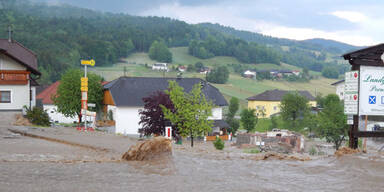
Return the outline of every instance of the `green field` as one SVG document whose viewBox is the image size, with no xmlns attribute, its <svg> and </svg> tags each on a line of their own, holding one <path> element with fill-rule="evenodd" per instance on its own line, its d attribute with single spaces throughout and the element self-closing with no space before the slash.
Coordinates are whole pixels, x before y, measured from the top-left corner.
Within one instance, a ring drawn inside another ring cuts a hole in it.
<svg viewBox="0 0 384 192">
<path fill-rule="evenodd" d="M 311 74 L 317 77 L 309 82 L 291 82 L 280 80 L 276 81 L 268 80 L 259 81 L 242 77 L 236 73 L 231 73 L 229 80 L 226 84 L 212 84 L 215 86 L 221 91 L 228 100 L 232 97 L 239 97 L 242 108 L 246 107 L 246 98 L 260 93 L 264 91 L 273 89 L 292 90 L 306 90 L 315 96 L 318 94 L 326 95 L 331 93 L 335 93 L 335 87 L 331 86 L 330 84 L 338 80 L 320 77 L 318 72 L 311 72 Z M 111 67 L 96 67 L 90 70 L 102 76 L 107 80 L 110 81 L 124 75 L 124 67 L 126 71 L 125 76 L 131 76 L 156 77 L 177 77 L 177 71 L 169 72 L 161 72 L 151 70 L 150 66 L 157 62 L 150 59 L 147 53 L 135 53 L 124 59 Z M 228 65 L 226 64 L 238 64 L 251 65 L 239 62 L 238 60 L 232 57 L 215 57 L 208 59 L 201 59 L 191 56 L 187 52 L 187 47 L 180 47 L 178 48 L 171 48 L 173 55 L 173 61 L 170 68 L 173 66 L 193 64 L 199 61 L 203 62 L 206 66 Z M 256 69 L 281 69 L 302 70 L 298 67 L 282 63 L 281 65 L 269 64 L 256 64 Z M 197 73 L 184 72 L 183 77 L 196 77 L 204 79 L 205 75 Z"/>
</svg>

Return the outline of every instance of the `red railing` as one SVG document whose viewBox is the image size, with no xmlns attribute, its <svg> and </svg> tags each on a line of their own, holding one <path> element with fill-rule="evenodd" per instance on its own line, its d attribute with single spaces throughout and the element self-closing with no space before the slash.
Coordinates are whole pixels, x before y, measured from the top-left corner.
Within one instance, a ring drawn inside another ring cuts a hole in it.
<svg viewBox="0 0 384 192">
<path fill-rule="evenodd" d="M 29 71 L 13 70 L 0 70 L 0 84 L 3 85 L 21 85 L 28 84 L 29 76 L 30 72 Z"/>
</svg>

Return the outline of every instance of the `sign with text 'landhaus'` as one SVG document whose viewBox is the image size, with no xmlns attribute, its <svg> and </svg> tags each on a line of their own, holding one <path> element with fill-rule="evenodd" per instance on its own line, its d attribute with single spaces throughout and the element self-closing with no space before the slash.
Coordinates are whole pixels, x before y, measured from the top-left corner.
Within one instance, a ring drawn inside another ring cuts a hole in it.
<svg viewBox="0 0 384 192">
<path fill-rule="evenodd" d="M 358 113 L 358 99 L 359 97 L 358 90 L 359 92 L 358 87 L 359 72 L 357 71 L 351 71 L 345 73 L 345 77 L 344 104 L 344 113 L 350 115 L 357 115 Z"/>
<path fill-rule="evenodd" d="M 384 67 L 362 66 L 360 66 L 360 89 L 359 112 L 360 115 L 384 115 Z"/>
</svg>

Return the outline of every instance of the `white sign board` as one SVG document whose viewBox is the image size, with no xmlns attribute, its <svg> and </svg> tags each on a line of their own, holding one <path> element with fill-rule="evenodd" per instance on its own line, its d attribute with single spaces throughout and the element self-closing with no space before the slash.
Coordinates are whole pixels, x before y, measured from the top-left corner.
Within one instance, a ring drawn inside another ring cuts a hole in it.
<svg viewBox="0 0 384 192">
<path fill-rule="evenodd" d="M 358 91 L 358 85 L 359 73 L 360 72 L 356 71 L 345 72 L 345 81 L 344 100 L 344 113 L 350 115 L 357 115 L 358 113 L 358 101 L 359 96 Z"/>
<path fill-rule="evenodd" d="M 361 76 L 360 81 L 360 90 L 359 111 L 359 115 L 384 115 L 384 67 L 362 66 L 360 66 L 360 72 Z"/>
</svg>

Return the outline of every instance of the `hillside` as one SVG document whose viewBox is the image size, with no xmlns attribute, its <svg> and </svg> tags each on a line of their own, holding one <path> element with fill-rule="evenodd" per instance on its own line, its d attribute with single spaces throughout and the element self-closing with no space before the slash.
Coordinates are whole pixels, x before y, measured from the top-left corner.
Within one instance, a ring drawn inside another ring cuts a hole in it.
<svg viewBox="0 0 384 192">
<path fill-rule="evenodd" d="M 179 20 L 160 17 L 144 17 L 119 14 L 106 13 L 79 8 L 67 5 L 51 5 L 40 3 L 30 3 L 26 0 L 16 0 L 1 4 L 0 21 L 0 28 L 5 29 L 10 25 L 12 26 L 14 39 L 29 48 L 37 54 L 39 63 L 39 69 L 43 74 L 40 83 L 49 83 L 60 79 L 61 74 L 70 68 L 79 67 L 78 60 L 91 58 L 96 60 L 96 65 L 108 67 L 116 63 L 122 58 L 148 51 L 153 41 L 160 41 L 170 47 L 172 52 L 182 51 L 184 54 L 173 54 L 174 63 L 183 64 L 193 63 L 200 59 L 212 65 L 221 63 L 234 64 L 239 62 L 251 65 L 258 63 L 272 63 L 277 64 L 284 63 L 301 68 L 307 68 L 313 71 L 321 72 L 324 67 L 330 66 L 341 74 L 349 67 L 333 53 L 315 49 L 317 46 L 308 47 L 308 43 L 303 43 L 291 40 L 268 37 L 249 32 L 231 29 L 232 32 L 257 37 L 261 40 L 245 40 L 245 37 L 232 35 L 214 28 L 203 25 L 191 25 Z M 4 29 L 0 34 L 0 38 L 7 38 L 7 34 Z M 263 65 L 257 64 L 256 68 Z M 181 49 L 174 47 L 186 47 Z"/>
<path fill-rule="evenodd" d="M 276 81 L 266 80 L 260 81 L 244 78 L 237 74 L 232 72 L 230 76 L 229 81 L 225 84 L 212 84 L 215 86 L 221 91 L 228 100 L 232 97 L 236 97 L 240 99 L 242 107 L 246 107 L 246 98 L 264 91 L 273 89 L 294 90 L 306 90 L 315 95 L 319 94 L 326 95 L 331 93 L 335 93 L 335 87 L 331 86 L 330 84 L 336 81 L 335 79 L 317 78 L 308 82 L 298 82 Z M 149 66 L 157 62 L 150 59 L 147 53 L 134 53 L 113 66 L 107 67 L 97 67 L 90 69 L 94 72 L 102 76 L 107 80 L 112 80 L 121 76 L 124 75 L 124 68 L 126 72 L 125 75 L 130 76 L 159 77 L 176 77 L 178 72 L 177 71 L 173 71 L 165 73 L 151 70 Z M 178 47 L 176 48 L 172 48 L 171 50 L 175 58 L 170 67 L 171 68 L 174 66 L 192 64 L 198 61 L 202 62 L 207 66 L 214 67 L 212 66 L 227 65 L 233 63 L 249 66 L 249 65 L 238 61 L 232 57 L 215 57 L 208 59 L 201 59 L 188 55 L 186 47 Z M 298 69 L 297 67 L 286 64 L 279 65 L 271 64 L 254 64 L 259 69 Z M 182 75 L 185 77 L 192 77 L 205 78 L 204 74 L 192 72 L 186 72 Z M 314 72 L 310 72 L 314 75 L 319 75 Z"/>
</svg>

